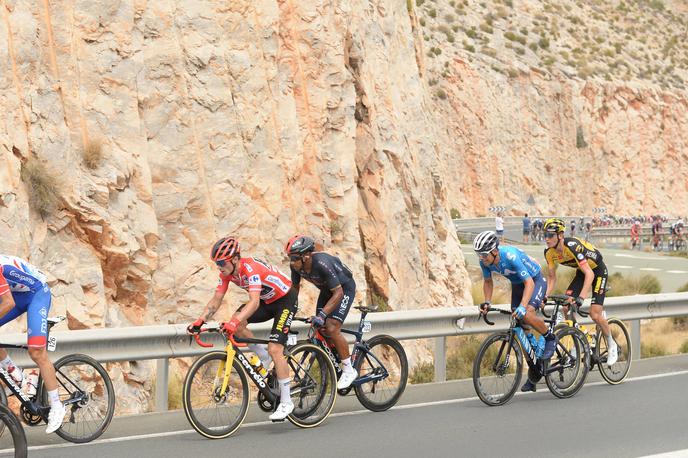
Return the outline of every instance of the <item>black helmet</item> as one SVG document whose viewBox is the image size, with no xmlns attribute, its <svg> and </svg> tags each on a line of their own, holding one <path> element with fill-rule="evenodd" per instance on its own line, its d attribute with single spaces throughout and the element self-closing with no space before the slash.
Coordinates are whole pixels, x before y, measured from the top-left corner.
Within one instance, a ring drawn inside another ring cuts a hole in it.
<svg viewBox="0 0 688 458">
<path fill-rule="evenodd" d="M 288 255 L 304 254 L 310 252 L 314 251 L 315 247 L 315 242 L 313 238 L 306 236 L 299 236 L 290 240 L 286 247 L 286 251 Z"/>
</svg>

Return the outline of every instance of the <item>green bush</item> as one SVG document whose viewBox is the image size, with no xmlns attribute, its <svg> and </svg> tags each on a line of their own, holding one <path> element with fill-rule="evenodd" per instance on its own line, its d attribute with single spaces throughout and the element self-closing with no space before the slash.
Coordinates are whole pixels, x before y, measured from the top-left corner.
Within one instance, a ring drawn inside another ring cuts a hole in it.
<svg viewBox="0 0 688 458">
<path fill-rule="evenodd" d="M 433 8 L 428 11 L 428 15 L 433 18 L 436 18 L 437 14 L 437 10 Z"/>
<path fill-rule="evenodd" d="M 679 316 L 675 317 L 671 318 L 672 325 L 675 330 L 681 331 L 688 330 L 688 316 Z"/>
<path fill-rule="evenodd" d="M 609 277 L 608 285 L 610 286 L 609 297 L 642 294 L 656 294 L 661 292 L 661 285 L 658 279 L 654 275 L 648 274 L 625 276 L 617 271 Z"/>
<path fill-rule="evenodd" d="M 688 283 L 686 283 L 677 290 L 677 292 L 688 292 Z"/>
<path fill-rule="evenodd" d="M 549 40 L 545 37 L 541 37 L 539 41 L 538 40 L 538 45 L 543 49 L 548 49 L 550 45 L 550 44 Z"/>
<path fill-rule="evenodd" d="M 421 362 L 413 368 L 409 377 L 410 384 L 415 384 L 430 383 L 434 381 L 434 364 L 431 362 Z"/>
<path fill-rule="evenodd" d="M 59 188 L 58 181 L 43 163 L 36 159 L 31 159 L 22 165 L 20 173 L 21 180 L 28 184 L 29 205 L 43 217 L 49 215 L 56 207 L 59 200 L 58 196 Z"/>
<path fill-rule="evenodd" d="M 426 0 L 416 0 L 416 5 L 419 7 L 423 5 L 425 1 Z"/>
<path fill-rule="evenodd" d="M 576 136 L 576 147 L 580 149 L 585 148 L 588 146 L 584 138 L 583 129 L 579 126 L 577 127 Z"/>
<path fill-rule="evenodd" d="M 437 97 L 443 100 L 447 99 L 447 95 L 445 91 L 441 88 L 438 88 L 436 92 Z"/>
<path fill-rule="evenodd" d="M 104 156 L 103 151 L 103 145 L 101 139 L 95 139 L 88 141 L 84 148 L 83 155 L 84 162 L 86 166 L 90 169 L 96 169 L 100 165 L 102 161 Z"/>
<path fill-rule="evenodd" d="M 461 217 L 460 212 L 459 210 L 455 208 L 451 208 L 450 211 L 450 215 L 452 219 L 460 219 Z"/>
<path fill-rule="evenodd" d="M 641 358 L 649 358 L 654 357 L 665 356 L 667 353 L 666 349 L 657 342 L 641 342 Z"/>
<path fill-rule="evenodd" d="M 475 47 L 472 45 L 465 42 L 462 44 L 464 45 L 464 49 L 470 52 L 475 52 Z"/>
<path fill-rule="evenodd" d="M 687 340 L 682 343 L 682 344 L 679 351 L 682 353 L 688 353 L 688 340 Z"/>
<path fill-rule="evenodd" d="M 526 38 L 510 31 L 508 31 L 504 33 L 504 37 L 508 40 L 517 42 L 523 45 L 527 44 L 526 43 Z"/>
<path fill-rule="evenodd" d="M 447 380 L 471 378 L 472 376 L 473 363 L 476 357 L 484 337 L 478 336 L 467 336 L 451 339 L 456 341 L 447 345 L 455 348 L 448 350 L 446 368 L 447 376 Z"/>
</svg>

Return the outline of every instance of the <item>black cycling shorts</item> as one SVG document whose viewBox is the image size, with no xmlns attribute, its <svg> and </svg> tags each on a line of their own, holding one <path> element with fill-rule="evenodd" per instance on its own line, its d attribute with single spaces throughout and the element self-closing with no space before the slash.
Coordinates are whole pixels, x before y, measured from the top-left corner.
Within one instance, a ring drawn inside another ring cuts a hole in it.
<svg viewBox="0 0 688 458">
<path fill-rule="evenodd" d="M 273 319 L 273 325 L 268 340 L 277 343 L 284 345 L 286 344 L 289 331 L 293 318 L 297 311 L 298 307 L 298 296 L 294 289 L 290 289 L 286 295 L 279 299 L 269 304 L 261 301 L 257 310 L 247 319 L 248 323 L 260 323 Z M 238 312 L 246 305 L 244 304 L 239 307 Z"/>
<path fill-rule="evenodd" d="M 331 318 L 343 323 L 354 300 L 356 286 L 353 280 L 341 285 L 343 292 L 343 296 L 341 302 L 337 304 L 333 312 L 328 315 L 328 318 Z M 324 307 L 332 296 L 332 291 L 326 289 L 322 289 L 319 295 L 317 302 L 316 313 Z"/>
<path fill-rule="evenodd" d="M 594 305 L 598 305 L 603 306 L 605 297 L 608 275 L 607 269 L 604 264 L 600 264 L 593 269 L 594 277 L 592 285 L 592 294 L 591 303 Z M 585 274 L 581 270 L 577 270 L 576 275 L 567 289 L 566 294 L 577 298 L 582 290 L 585 278 Z"/>
</svg>

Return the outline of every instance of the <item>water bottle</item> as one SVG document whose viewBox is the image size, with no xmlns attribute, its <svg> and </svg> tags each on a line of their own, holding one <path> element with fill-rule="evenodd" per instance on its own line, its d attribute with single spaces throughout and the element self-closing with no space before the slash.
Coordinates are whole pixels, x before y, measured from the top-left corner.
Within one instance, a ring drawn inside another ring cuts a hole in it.
<svg viewBox="0 0 688 458">
<path fill-rule="evenodd" d="M 6 369 L 8 373 L 10 375 L 17 385 L 21 386 L 23 379 L 23 373 L 22 369 L 10 363 L 7 367 Z"/>
<path fill-rule="evenodd" d="M 532 333 L 528 333 L 527 336 L 529 342 L 532 348 L 536 349 L 537 351 L 537 341 L 535 337 Z"/>
<path fill-rule="evenodd" d="M 37 390 L 38 377 L 38 372 L 36 369 L 32 369 L 29 373 L 27 378 L 25 392 L 30 397 L 35 395 Z"/>
<path fill-rule="evenodd" d="M 538 359 L 541 358 L 544 352 L 545 342 L 545 337 L 541 335 L 537 341 L 535 348 L 536 348 L 536 356 Z"/>
<path fill-rule="evenodd" d="M 256 355 L 252 355 L 249 359 L 249 363 L 253 366 L 257 373 L 261 375 L 264 379 L 267 375 L 267 369 L 263 366 L 261 361 L 259 357 Z"/>
</svg>

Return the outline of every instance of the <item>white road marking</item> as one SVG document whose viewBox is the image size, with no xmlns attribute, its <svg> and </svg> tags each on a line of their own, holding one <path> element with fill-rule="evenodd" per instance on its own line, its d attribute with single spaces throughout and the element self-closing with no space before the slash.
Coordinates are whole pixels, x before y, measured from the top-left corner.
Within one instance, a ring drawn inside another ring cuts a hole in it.
<svg viewBox="0 0 688 458">
<path fill-rule="evenodd" d="M 642 267 L 644 268 L 639 268 L 639 270 L 644 271 L 660 271 L 662 270 L 658 268 L 646 267 Z"/>
<path fill-rule="evenodd" d="M 633 267 L 634 266 L 620 265 L 614 265 L 611 267 L 619 269 L 632 269 Z"/>
<path fill-rule="evenodd" d="M 652 260 L 665 261 L 668 259 L 665 257 L 658 257 L 646 256 L 630 254 L 622 253 L 614 253 L 614 257 L 619 257 L 636 259 L 645 260 Z"/>
<path fill-rule="evenodd" d="M 96 445 L 162 437 L 167 437 L 184 434 L 189 434 L 193 433 L 197 434 L 195 430 L 190 429 L 186 430 L 147 434 L 98 440 L 89 443 L 81 444 L 66 443 L 27 447 L 29 451 L 75 447 L 82 447 L 92 445 Z M 392 407 L 390 410 L 404 410 L 431 406 L 456 404 L 479 400 L 478 396 L 474 397 L 434 401 L 404 405 Z M 684 375 L 688 374 L 688 370 L 680 371 L 627 378 L 624 383 L 675 376 Z M 330 418 L 366 414 L 374 414 L 374 412 L 364 409 L 355 411 L 330 414 Z M 269 421 L 256 422 L 243 424 L 241 428 L 253 427 L 273 424 Z M 585 387 L 607 385 L 607 381 L 597 381 L 599 382 L 586 383 Z M 534 394 L 519 392 L 514 396 L 526 396 Z M 0 454 L 13 452 L 13 449 L 2 449 Z"/>
<path fill-rule="evenodd" d="M 688 456 L 688 449 L 684 449 L 682 450 L 678 450 L 670 452 L 662 453 L 659 454 L 647 455 L 639 458 L 684 458 Z"/>
<path fill-rule="evenodd" d="M 665 272 L 667 273 L 678 274 L 688 274 L 688 271 L 680 270 L 669 270 Z"/>
</svg>

